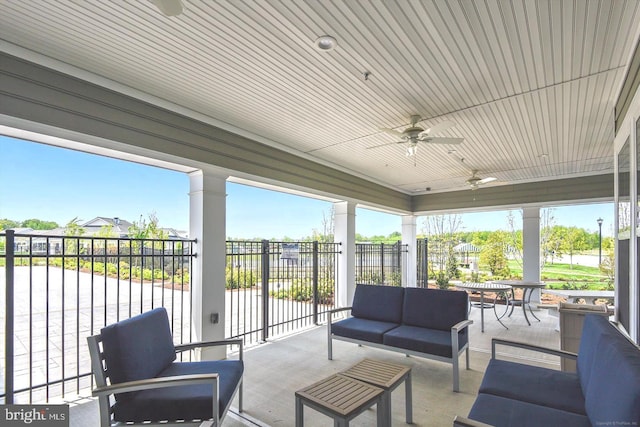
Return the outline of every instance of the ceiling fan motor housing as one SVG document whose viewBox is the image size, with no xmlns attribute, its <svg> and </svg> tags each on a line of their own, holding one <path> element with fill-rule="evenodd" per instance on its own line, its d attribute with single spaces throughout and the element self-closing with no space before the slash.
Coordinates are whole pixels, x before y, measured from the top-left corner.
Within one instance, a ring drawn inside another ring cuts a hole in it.
<svg viewBox="0 0 640 427">
<path fill-rule="evenodd" d="M 422 132 L 425 130 L 419 127 L 411 127 L 406 129 L 402 132 L 405 139 L 417 139 Z"/>
</svg>

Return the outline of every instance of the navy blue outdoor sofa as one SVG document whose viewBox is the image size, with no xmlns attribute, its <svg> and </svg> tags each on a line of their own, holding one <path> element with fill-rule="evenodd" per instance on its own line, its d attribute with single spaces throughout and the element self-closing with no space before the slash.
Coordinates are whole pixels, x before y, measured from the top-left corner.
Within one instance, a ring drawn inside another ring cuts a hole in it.
<svg viewBox="0 0 640 427">
<path fill-rule="evenodd" d="M 236 393 L 240 389 L 238 410 L 242 411 L 242 383 L 244 368 L 242 357 L 242 340 L 229 340 L 187 344 L 174 346 L 170 330 L 167 312 L 164 308 L 158 308 L 103 328 L 99 335 L 88 337 L 88 342 L 96 384 L 93 395 L 99 397 L 101 427 L 126 423 L 143 423 L 147 425 L 164 425 L 168 422 L 178 422 L 182 425 L 201 425 L 202 421 L 212 420 L 214 426 L 219 426 L 227 412 Z M 218 345 L 240 345 L 239 360 L 176 362 L 176 352 Z M 115 403 L 110 399 L 115 396 Z"/>
<path fill-rule="evenodd" d="M 492 343 L 492 357 L 487 368 L 476 399 L 467 418 L 456 416 L 453 425 L 457 427 L 504 426 L 534 427 L 543 426 L 581 427 L 591 426 L 640 426 L 640 349 L 623 335 L 618 329 L 603 316 L 588 313 L 585 318 L 578 354 L 496 339 Z M 495 347 L 499 344 L 531 349 L 577 360 L 577 373 L 566 372 L 496 359 Z"/>
<path fill-rule="evenodd" d="M 466 368 L 469 369 L 469 357 L 468 348 L 469 342 L 468 327 L 472 322 L 468 317 L 468 294 L 463 291 L 397 287 L 359 284 L 356 287 L 352 306 L 333 310 L 329 314 L 328 325 L 328 359 L 332 359 L 332 340 L 335 339 L 384 349 L 445 362 L 453 364 L 453 391 L 459 391 L 459 355 L 466 350 Z M 351 316 L 343 320 L 333 323 L 333 314 L 351 309 Z"/>
</svg>

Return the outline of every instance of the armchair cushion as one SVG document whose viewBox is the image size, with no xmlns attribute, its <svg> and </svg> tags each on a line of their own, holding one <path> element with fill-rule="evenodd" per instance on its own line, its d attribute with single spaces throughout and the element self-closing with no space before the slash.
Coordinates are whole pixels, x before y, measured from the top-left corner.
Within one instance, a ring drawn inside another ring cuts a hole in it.
<svg viewBox="0 0 640 427">
<path fill-rule="evenodd" d="M 112 383 L 117 383 L 155 377 L 175 360 L 176 356 L 166 309 L 161 307 L 103 328 L 101 332 L 105 361 Z"/>
<path fill-rule="evenodd" d="M 617 331 L 611 323 L 596 315 L 586 315 L 584 327 L 596 334 L 601 334 L 606 340 L 599 347 L 590 349 L 593 359 L 593 363 L 585 396 L 585 406 L 587 415 L 594 425 L 610 423 L 621 425 L 640 425 L 640 350 L 625 337 Z M 578 360 L 583 356 L 579 353 Z M 583 333 L 582 339 L 586 338 Z"/>
<path fill-rule="evenodd" d="M 114 407 L 114 419 L 123 422 L 129 421 L 134 422 L 165 420 L 173 421 L 177 420 L 210 419 L 212 412 L 212 385 L 196 385 L 194 386 L 178 386 L 146 390 L 128 394 L 129 399 L 118 401 Z M 172 363 L 157 376 L 162 377 L 178 375 L 219 373 L 219 414 L 223 413 L 229 402 L 233 397 L 236 386 L 242 377 L 244 368 L 242 360 L 223 360 L 221 361 L 182 362 Z"/>
<path fill-rule="evenodd" d="M 383 344 L 390 346 L 444 357 L 448 358 L 452 358 L 452 352 L 451 331 L 445 331 L 430 329 L 414 326 L 408 326 L 402 325 L 384 334 Z M 461 332 L 459 334 L 459 348 L 462 348 L 467 342 L 467 336 Z"/>
<path fill-rule="evenodd" d="M 387 322 L 350 317 L 335 323 L 331 325 L 331 329 L 332 333 L 343 337 L 371 342 L 378 343 L 383 343 L 383 335 L 388 331 L 398 326 L 397 324 Z"/>
<path fill-rule="evenodd" d="M 582 415 L 586 415 L 584 402 L 579 379 L 576 373 L 564 372 L 496 359 L 491 359 L 485 373 L 479 392 L 496 395 L 575 413 Z"/>
<path fill-rule="evenodd" d="M 401 321 L 402 315 L 404 288 L 389 286 L 365 285 L 360 284 L 356 286 L 353 300 L 352 311 L 352 316 L 366 319 L 399 324 Z"/>
<path fill-rule="evenodd" d="M 573 427 L 591 427 L 591 423 L 586 416 L 553 408 L 549 408 L 530 403 L 484 393 L 480 393 L 477 398 L 469 414 L 469 418 L 489 424 L 496 427 L 509 427 L 513 426 L 524 427 L 554 426 Z"/>
</svg>

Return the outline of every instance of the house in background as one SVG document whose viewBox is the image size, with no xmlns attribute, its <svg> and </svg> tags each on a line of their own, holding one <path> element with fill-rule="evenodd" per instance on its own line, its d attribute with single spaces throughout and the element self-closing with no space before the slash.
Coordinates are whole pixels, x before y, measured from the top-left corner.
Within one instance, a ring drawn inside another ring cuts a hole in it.
<svg viewBox="0 0 640 427">
<path fill-rule="evenodd" d="M 84 236 L 93 236 L 99 233 L 106 228 L 110 226 L 113 237 L 118 237 L 125 238 L 129 236 L 129 228 L 134 224 L 126 220 L 121 219 L 118 217 L 111 218 L 105 217 L 97 217 L 84 223 L 80 226 L 84 229 Z"/>
</svg>

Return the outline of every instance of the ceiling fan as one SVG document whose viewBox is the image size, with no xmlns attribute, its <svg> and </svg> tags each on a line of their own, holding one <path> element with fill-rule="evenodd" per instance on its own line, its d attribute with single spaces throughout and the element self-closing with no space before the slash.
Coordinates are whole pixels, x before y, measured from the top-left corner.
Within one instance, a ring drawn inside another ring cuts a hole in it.
<svg viewBox="0 0 640 427">
<path fill-rule="evenodd" d="M 472 189 L 470 190 L 475 190 L 480 187 L 480 186 L 490 182 L 496 181 L 498 179 L 495 177 L 491 177 L 481 178 L 477 176 L 478 170 L 472 170 L 472 176 L 468 179 L 466 180 L 466 184 Z"/>
<path fill-rule="evenodd" d="M 406 155 L 409 157 L 417 155 L 418 143 L 421 142 L 432 144 L 459 144 L 463 142 L 464 138 L 440 137 L 433 136 L 456 125 L 450 121 L 444 121 L 426 129 L 416 126 L 421 120 L 420 115 L 412 115 L 410 119 L 412 125 L 401 132 L 392 129 L 384 128 L 379 130 L 402 139 L 399 141 L 368 147 L 366 149 L 371 149 L 393 144 L 407 144 Z"/>
</svg>

